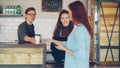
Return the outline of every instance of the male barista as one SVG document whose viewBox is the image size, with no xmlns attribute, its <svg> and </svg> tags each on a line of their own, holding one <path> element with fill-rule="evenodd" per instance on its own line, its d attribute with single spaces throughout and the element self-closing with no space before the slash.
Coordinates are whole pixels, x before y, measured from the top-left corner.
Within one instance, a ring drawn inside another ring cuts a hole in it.
<svg viewBox="0 0 120 68">
<path fill-rule="evenodd" d="M 35 20 L 36 16 L 36 12 L 35 8 L 31 7 L 30 7 L 26 9 L 25 12 L 25 21 L 21 23 L 18 27 L 18 31 L 17 29 L 18 33 L 18 42 L 21 43 L 35 43 L 35 37 L 34 39 L 35 34 L 33 22 Z"/>
</svg>

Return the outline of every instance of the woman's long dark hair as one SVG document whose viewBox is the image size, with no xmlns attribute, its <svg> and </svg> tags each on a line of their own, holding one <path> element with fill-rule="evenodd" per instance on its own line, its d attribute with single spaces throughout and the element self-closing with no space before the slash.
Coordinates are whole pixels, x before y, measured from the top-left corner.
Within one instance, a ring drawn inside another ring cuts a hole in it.
<svg viewBox="0 0 120 68">
<path fill-rule="evenodd" d="M 60 31 L 63 27 L 62 22 L 60 21 L 62 13 L 63 14 L 68 14 L 68 11 L 64 9 L 61 11 L 60 11 L 58 20 L 54 31 L 54 36 L 59 36 Z M 71 20 L 68 26 L 70 29 L 71 31 L 74 27 L 74 26 L 72 22 Z"/>
<path fill-rule="evenodd" d="M 71 3 L 68 5 L 68 7 L 72 12 L 72 18 L 74 23 L 76 24 L 80 24 L 81 23 L 86 27 L 88 31 L 91 36 L 91 39 L 93 37 L 93 33 L 90 25 L 86 11 L 84 6 L 82 2 L 80 1 L 76 1 Z"/>
</svg>

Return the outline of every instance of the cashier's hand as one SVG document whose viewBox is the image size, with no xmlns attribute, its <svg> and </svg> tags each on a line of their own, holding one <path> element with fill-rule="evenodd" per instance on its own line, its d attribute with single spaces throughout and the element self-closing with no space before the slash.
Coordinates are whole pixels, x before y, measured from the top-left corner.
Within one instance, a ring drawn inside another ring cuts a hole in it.
<svg viewBox="0 0 120 68">
<path fill-rule="evenodd" d="M 34 37 L 30 37 L 26 35 L 24 38 L 24 40 L 32 43 L 35 43 L 35 38 Z"/>
<path fill-rule="evenodd" d="M 35 43 L 35 38 L 31 37 L 30 41 L 31 43 Z"/>
</svg>

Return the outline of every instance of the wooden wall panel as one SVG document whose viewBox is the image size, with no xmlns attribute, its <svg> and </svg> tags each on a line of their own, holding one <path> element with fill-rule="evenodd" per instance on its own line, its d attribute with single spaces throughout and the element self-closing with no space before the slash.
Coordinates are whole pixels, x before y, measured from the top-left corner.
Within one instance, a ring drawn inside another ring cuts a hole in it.
<svg viewBox="0 0 120 68">
<path fill-rule="evenodd" d="M 103 1 L 102 6 L 104 8 L 117 8 L 118 4 L 116 3 L 111 2 L 105 3 Z"/>
<path fill-rule="evenodd" d="M 105 60 L 105 56 L 107 51 L 107 49 L 101 49 L 100 52 L 100 61 L 104 61 Z M 114 61 L 118 61 L 118 57 L 119 59 L 118 54 L 119 54 L 118 50 L 112 49 L 114 57 Z M 112 61 L 112 58 L 110 50 L 108 53 L 107 61 Z"/>
<path fill-rule="evenodd" d="M 102 3 L 102 5 L 105 16 L 106 23 L 108 31 L 109 37 L 110 37 L 113 26 L 115 16 L 118 4 L 116 3 L 110 3 L 104 2 L 106 3 Z M 107 35 L 104 21 L 102 11 L 100 8 L 100 45 L 103 46 L 108 46 L 109 44 L 108 38 Z M 119 23 L 118 14 L 117 17 L 115 24 L 112 38 L 110 43 L 111 43 L 112 46 L 118 46 L 119 44 Z M 104 61 L 106 54 L 106 50 L 108 49 L 101 49 L 100 52 L 100 61 Z M 118 49 L 112 49 L 113 51 L 114 60 L 117 61 L 118 61 Z M 107 59 L 107 61 L 112 61 L 112 57 L 110 51 L 109 51 Z"/>
<path fill-rule="evenodd" d="M 103 8 L 104 14 L 115 14 L 117 9 L 115 8 Z M 102 11 L 99 13 L 102 14 Z"/>
</svg>

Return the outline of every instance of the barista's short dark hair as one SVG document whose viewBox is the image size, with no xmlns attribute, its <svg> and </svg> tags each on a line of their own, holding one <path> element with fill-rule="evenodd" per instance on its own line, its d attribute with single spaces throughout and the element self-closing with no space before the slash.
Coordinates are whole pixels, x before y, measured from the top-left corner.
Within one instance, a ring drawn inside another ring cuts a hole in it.
<svg viewBox="0 0 120 68">
<path fill-rule="evenodd" d="M 25 14 L 26 14 L 30 11 L 32 11 L 30 10 L 36 11 L 34 7 L 29 7 L 25 10 Z"/>
</svg>

